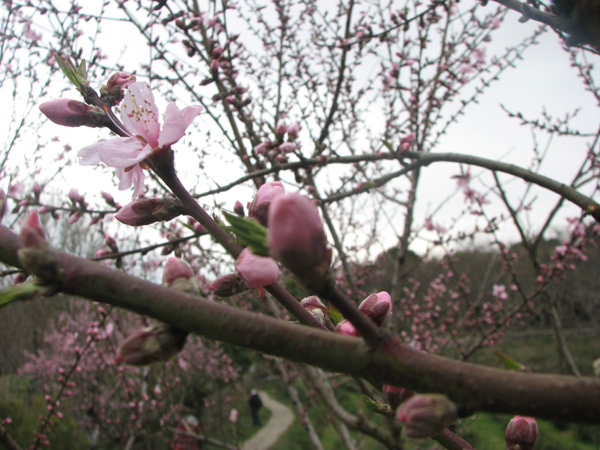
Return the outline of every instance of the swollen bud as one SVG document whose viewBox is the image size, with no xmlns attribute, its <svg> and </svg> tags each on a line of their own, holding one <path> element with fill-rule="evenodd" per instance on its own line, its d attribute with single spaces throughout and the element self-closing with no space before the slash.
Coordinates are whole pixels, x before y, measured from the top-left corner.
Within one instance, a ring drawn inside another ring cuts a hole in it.
<svg viewBox="0 0 600 450">
<path fill-rule="evenodd" d="M 98 108 L 90 106 L 80 101 L 68 99 L 57 99 L 42 103 L 39 107 L 40 111 L 45 115 L 53 122 L 59 125 L 71 127 L 87 126 L 90 127 L 99 127 L 104 125 L 104 112 Z"/>
<path fill-rule="evenodd" d="M 274 182 L 268 182 L 262 185 L 258 190 L 248 209 L 248 216 L 256 218 L 263 226 L 267 227 L 268 221 L 268 211 L 273 200 L 277 197 L 285 194 L 285 190 L 281 182 L 278 181 Z"/>
<path fill-rule="evenodd" d="M 516 415 L 509 423 L 505 431 L 506 450 L 533 450 L 537 438 L 538 432 L 537 423 L 533 417 L 522 416 Z"/>
<path fill-rule="evenodd" d="M 218 297 L 223 297 L 221 298 L 229 297 L 248 290 L 248 286 L 246 284 L 240 276 L 236 274 L 229 274 L 217 278 L 214 282 L 209 285 L 209 289 Z"/>
<path fill-rule="evenodd" d="M 38 211 L 32 211 L 26 219 L 25 223 L 21 231 L 20 237 L 21 247 L 17 253 L 19 260 L 27 272 L 36 275 L 45 284 L 50 285 L 58 281 L 60 277 L 57 255 L 47 242 L 39 220 Z"/>
<path fill-rule="evenodd" d="M 101 99 L 108 105 L 116 105 L 120 103 L 124 96 L 124 91 L 128 86 L 136 81 L 135 75 L 127 72 L 120 72 L 115 73 L 110 77 L 105 85 L 101 87 L 100 92 Z"/>
<path fill-rule="evenodd" d="M 162 280 L 162 284 L 170 288 L 195 295 L 197 295 L 199 291 L 199 287 L 198 282 L 194 273 L 190 266 L 184 261 L 175 257 L 169 257 L 165 266 Z"/>
<path fill-rule="evenodd" d="M 163 361 L 167 361 L 182 350 L 188 333 L 163 323 L 154 321 L 147 327 L 135 333 L 126 340 L 118 349 L 115 358 L 115 362 L 136 366 L 143 366 Z"/>
<path fill-rule="evenodd" d="M 427 394 L 423 395 L 419 394 L 410 398 L 400 405 L 396 414 L 396 419 L 405 425 L 402 432 L 405 436 L 413 438 L 425 438 L 441 432 L 450 425 L 454 423 L 458 417 L 458 412 L 455 404 L 444 395 L 438 394 Z"/>
<path fill-rule="evenodd" d="M 358 308 L 362 313 L 368 317 L 379 327 L 380 327 L 391 314 L 392 310 L 392 304 L 390 295 L 387 292 L 383 291 L 376 294 L 373 294 L 368 297 L 360 304 Z"/>
<path fill-rule="evenodd" d="M 300 305 L 302 306 L 310 313 L 322 324 L 324 323 L 328 309 L 317 296 L 309 296 L 300 301 Z"/>
<path fill-rule="evenodd" d="M 238 257 L 235 263 L 235 268 L 248 287 L 256 289 L 269 285 L 275 282 L 279 275 L 279 269 L 273 258 L 257 256 L 252 253 L 249 248 L 245 248 Z"/>
<path fill-rule="evenodd" d="M 151 224 L 157 222 L 169 221 L 177 217 L 185 212 L 183 205 L 179 200 L 170 198 L 139 198 L 119 209 L 114 218 L 127 225 L 134 226 L 141 226 Z"/>
<path fill-rule="evenodd" d="M 268 226 L 268 240 L 272 254 L 287 268 L 307 287 L 314 291 L 318 291 L 323 284 L 329 280 L 329 267 L 331 259 L 331 252 L 326 245 L 326 238 L 322 222 L 315 206 L 308 198 L 296 193 L 291 193 L 275 198 L 270 207 Z"/>
<path fill-rule="evenodd" d="M 347 320 L 342 320 L 344 321 L 339 322 L 334 331 L 336 333 L 348 336 L 359 337 L 360 337 L 360 335 L 354 326 L 351 322 Z"/>
</svg>

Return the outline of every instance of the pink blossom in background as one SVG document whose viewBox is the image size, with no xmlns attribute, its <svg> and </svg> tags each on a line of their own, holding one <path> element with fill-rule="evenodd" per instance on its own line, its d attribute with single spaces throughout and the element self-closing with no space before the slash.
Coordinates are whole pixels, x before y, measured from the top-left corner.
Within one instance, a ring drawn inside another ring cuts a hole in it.
<svg viewBox="0 0 600 450">
<path fill-rule="evenodd" d="M 279 275 L 279 268 L 273 259 L 266 257 L 257 256 L 252 253 L 249 248 L 245 248 L 236 260 L 235 265 L 237 271 L 249 288 L 256 289 L 275 283 Z"/>
<path fill-rule="evenodd" d="M 232 409 L 229 416 L 229 420 L 231 423 L 235 423 L 237 420 L 239 414 L 237 410 L 236 409 Z"/>
<path fill-rule="evenodd" d="M 506 291 L 506 287 L 503 285 L 498 285 L 494 284 L 492 288 L 493 289 L 492 294 L 495 298 L 496 297 L 501 300 L 505 300 L 508 299 L 508 294 Z"/>
<path fill-rule="evenodd" d="M 185 134 L 186 130 L 193 120 L 202 111 L 202 106 L 190 106 L 180 110 L 173 101 L 167 105 L 162 128 L 158 120 L 158 109 L 155 103 L 153 95 L 147 83 L 143 82 L 137 82 L 130 85 L 121 105 L 121 119 L 129 136 L 104 140 L 80 150 L 78 155 L 81 165 L 93 165 L 101 163 L 114 168 L 120 181 L 119 189 L 124 190 L 134 185 L 133 198 L 137 198 L 144 188 L 144 175 L 142 167 L 139 163 L 161 148 L 167 147 L 179 141 Z"/>
</svg>

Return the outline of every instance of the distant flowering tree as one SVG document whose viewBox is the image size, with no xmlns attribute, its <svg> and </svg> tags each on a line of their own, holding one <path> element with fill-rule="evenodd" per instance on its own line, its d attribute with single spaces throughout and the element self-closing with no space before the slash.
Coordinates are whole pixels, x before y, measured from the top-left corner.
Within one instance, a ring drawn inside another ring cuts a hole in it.
<svg viewBox="0 0 600 450">
<path fill-rule="evenodd" d="M 0 313 L 10 315 L 11 303 L 63 294 L 90 300 L 55 318 L 45 338 L 48 347 L 31 354 L 19 373 L 43 380 L 48 410 L 30 447 L 41 448 L 52 421 L 67 412 L 59 400 L 77 397 L 72 413 L 88 426 L 92 443 L 99 433 L 130 448 L 157 438 L 181 405 L 178 388 L 184 377 L 229 384 L 241 374 L 215 340 L 269 354 L 315 449 L 323 446 L 305 406 L 311 403 L 294 389 L 293 378 L 301 375 L 320 399 L 344 446 L 355 449 L 350 428 L 390 449 L 404 449 L 406 438 L 433 438 L 446 449 L 474 449 L 462 437 L 458 419 L 482 410 L 514 415 L 505 432 L 507 448 L 532 448 L 537 438 L 537 419 L 599 423 L 600 380 L 583 376 L 566 340 L 557 285 L 584 264 L 600 233 L 598 129 L 575 128 L 573 116 L 529 118 L 504 106 L 507 115 L 533 130 L 534 150 L 520 149 L 515 161 L 472 154 L 463 136 L 464 153 L 446 153 L 447 137 L 456 122 L 485 97 L 486 90 L 544 34 L 540 27 L 509 48 L 492 45 L 509 10 L 553 27 L 569 46 L 564 53 L 596 104 L 600 98 L 589 60 L 598 44 L 594 2 L 544 4 L 499 0 L 500 8 L 486 2 L 327 2 L 276 0 L 272 2 L 108 1 L 99 5 L 3 2 L 5 28 L 16 38 L 4 47 L 1 85 L 29 107 L 8 126 L 12 137 L 0 160 L 0 261 L 6 266 Z M 481 348 L 499 343 L 506 330 L 526 323 L 530 316 L 550 327 L 571 375 L 537 374 L 505 355 L 498 356 L 503 370 L 465 362 Z M 55 226 L 62 215 L 102 236 L 104 245 L 88 260 L 59 250 Z M 583 150 L 562 166 L 556 180 L 544 175 L 542 163 L 553 152 L 540 149 L 540 137 L 566 139 Z M 323 370 L 342 373 L 363 396 L 366 411 L 349 411 L 338 403 L 334 383 Z M 467 241 L 493 248 L 493 260 L 466 266 L 458 256 Z M 116 169 L 119 191 L 133 188 L 132 199 L 119 203 L 105 167 Z M 10 436 L 10 417 L 0 422 L 0 441 L 12 450 L 20 447 Z M 151 50 L 147 61 L 137 51 L 119 59 L 117 36 L 124 36 L 124 53 L 141 44 Z M 431 165 L 454 163 L 451 172 L 424 183 Z M 567 217 L 568 228 L 548 252 L 553 227 Z M 81 101 L 62 97 L 66 79 L 81 95 Z M 545 192 L 553 193 L 550 208 L 534 203 Z M 70 128 L 51 139 L 46 135 L 54 124 Z M 432 194 L 436 205 L 421 207 L 421 195 Z M 39 127 L 38 110 L 53 123 Z M 237 411 L 228 407 L 230 423 L 237 422 Z M 163 269 L 162 285 L 151 282 Z M 169 100 L 161 117 L 159 103 Z"/>
</svg>

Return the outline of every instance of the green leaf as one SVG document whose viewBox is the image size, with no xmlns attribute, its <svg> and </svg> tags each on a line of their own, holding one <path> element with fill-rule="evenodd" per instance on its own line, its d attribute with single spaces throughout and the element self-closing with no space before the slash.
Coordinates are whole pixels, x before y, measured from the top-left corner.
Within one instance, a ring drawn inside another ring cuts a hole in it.
<svg viewBox="0 0 600 450">
<path fill-rule="evenodd" d="M 88 86 L 87 76 L 87 72 L 86 63 L 83 59 L 78 66 L 73 63 L 70 58 L 64 59 L 57 54 L 54 55 L 56 61 L 58 65 L 61 70 L 70 81 L 74 84 L 78 91 L 83 92 L 83 86 Z"/>
<path fill-rule="evenodd" d="M 388 141 L 382 139 L 381 141 L 384 146 L 390 151 L 390 153 L 394 154 L 395 152 L 393 145 Z"/>
<path fill-rule="evenodd" d="M 328 316 L 335 326 L 336 325 L 344 319 L 342 315 L 333 305 L 329 305 L 329 307 Z"/>
<path fill-rule="evenodd" d="M 270 256 L 270 251 L 267 240 L 267 229 L 260 224 L 256 219 L 252 218 L 248 219 L 241 217 L 236 214 L 223 210 L 223 214 L 225 218 L 230 224 L 230 226 L 225 228 L 234 234 L 240 241 L 243 246 L 251 248 L 253 254 L 260 256 Z"/>
<path fill-rule="evenodd" d="M 393 413 L 389 405 L 375 401 L 366 395 L 363 395 L 362 397 L 365 404 L 365 408 L 369 411 L 375 413 L 383 415 L 388 416 Z"/>
<path fill-rule="evenodd" d="M 4 289 L 0 290 L 0 307 L 3 307 L 14 301 L 31 300 L 43 295 L 47 292 L 47 288 L 36 285 L 34 282 L 27 282 L 25 283 L 8 287 Z"/>
<path fill-rule="evenodd" d="M 492 351 L 499 359 L 506 369 L 516 371 L 526 371 L 527 369 L 525 366 L 513 359 L 507 355 L 497 350 Z"/>
</svg>

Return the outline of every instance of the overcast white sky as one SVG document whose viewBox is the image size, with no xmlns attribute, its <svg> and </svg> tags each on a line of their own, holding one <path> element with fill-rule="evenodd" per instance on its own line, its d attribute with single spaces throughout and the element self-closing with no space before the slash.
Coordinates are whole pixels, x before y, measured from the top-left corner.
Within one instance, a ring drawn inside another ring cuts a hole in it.
<svg viewBox="0 0 600 450">
<path fill-rule="evenodd" d="M 580 108 L 579 115 L 572 125 L 579 126 L 585 131 L 594 132 L 598 125 L 598 106 L 584 89 L 560 44 L 559 39 L 553 32 L 547 32 L 540 40 L 540 44 L 527 50 L 524 60 L 518 62 L 517 68 L 506 71 L 480 100 L 479 104 L 470 106 L 465 117 L 451 128 L 449 134 L 442 139 L 436 151 L 463 153 L 507 161 L 522 166 L 527 166 L 533 156 L 531 149 L 533 142 L 529 128 L 520 126 L 515 119 L 509 119 L 500 104 L 515 112 L 521 112 L 527 117 L 538 118 L 544 107 L 551 115 L 561 117 Z M 426 214 L 437 209 L 439 205 L 456 186 L 451 176 L 459 172 L 459 166 L 452 163 L 436 163 L 423 170 L 416 217 L 421 221 Z M 583 155 L 587 150 L 582 139 L 563 138 L 554 140 L 552 150 L 543 166 L 542 173 L 569 184 L 575 166 L 579 165 Z M 54 181 L 80 190 L 97 196 L 100 190 L 109 190 L 123 205 L 131 199 L 131 191 L 120 192 L 109 183 L 110 171 L 101 172 L 92 168 L 75 165 Z M 123 32 L 116 33 L 106 24 L 96 38 L 100 48 L 111 48 L 120 55 L 119 59 L 134 71 L 148 58 L 148 48 L 144 41 L 135 42 L 134 34 L 127 36 L 127 45 L 124 47 Z M 496 38 L 490 45 L 503 47 L 515 44 L 539 26 L 536 22 L 518 23 L 518 14 L 510 11 Z M 55 125 L 47 122 L 42 131 L 50 135 L 59 134 L 63 142 L 69 141 L 75 150 L 95 141 L 97 133 L 88 129 L 57 129 Z M 457 195 L 440 210 L 433 221 L 447 227 L 463 206 L 462 195 Z M 541 211 L 550 208 L 557 197 L 542 190 L 537 190 L 537 207 Z M 233 178 L 231 167 L 223 168 L 210 167 L 214 178 L 223 183 Z M 393 232 L 398 223 L 391 223 L 385 245 L 394 245 Z M 251 195 L 246 189 L 234 191 L 226 202 L 232 203 L 240 193 Z M 0 92 L 0 102 L 12 102 L 11 92 Z M 508 189 L 517 191 L 523 188 L 523 183 L 511 182 Z M 574 207 L 568 207 L 564 215 L 577 215 L 579 211 Z M 543 221 L 543 214 L 534 214 L 531 221 Z M 166 103 L 164 99 L 156 98 L 162 112 Z M 471 171 L 476 174 L 482 171 L 475 168 Z M 77 98 L 74 88 L 71 98 Z M 591 59 L 600 57 L 589 53 Z M 6 135 L 6 126 L 0 132 Z M 488 7 L 496 8 L 492 1 Z M 75 161 L 75 151 L 70 155 Z M 15 158 L 15 163 L 20 164 L 19 158 Z M 179 167 L 186 166 L 179 160 Z M 207 164 L 218 164 L 216 160 Z M 2 189 L 7 187 L 3 181 Z"/>
</svg>

